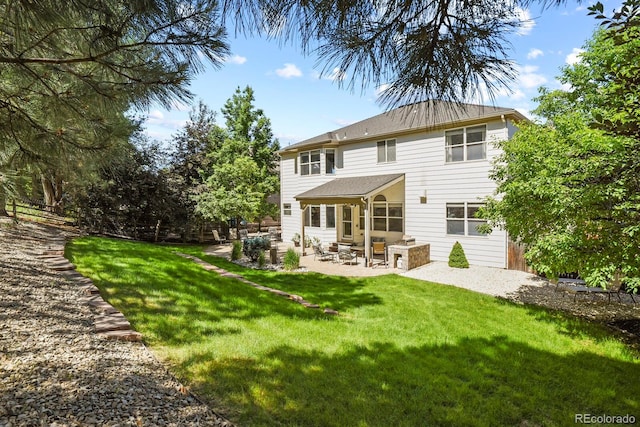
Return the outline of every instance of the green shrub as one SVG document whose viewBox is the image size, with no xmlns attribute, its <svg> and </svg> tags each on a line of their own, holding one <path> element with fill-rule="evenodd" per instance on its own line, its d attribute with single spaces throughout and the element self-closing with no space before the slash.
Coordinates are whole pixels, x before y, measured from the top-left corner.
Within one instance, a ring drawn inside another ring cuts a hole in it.
<svg viewBox="0 0 640 427">
<path fill-rule="evenodd" d="M 231 260 L 238 260 L 241 258 L 242 254 L 242 242 L 238 241 L 234 241 L 233 243 L 231 255 Z"/>
<path fill-rule="evenodd" d="M 283 263 L 284 269 L 290 271 L 299 268 L 300 260 L 300 255 L 293 248 L 289 248 L 284 256 Z"/>
<path fill-rule="evenodd" d="M 458 242 L 456 242 L 453 247 L 450 253 L 449 257 L 448 266 L 456 268 L 469 268 L 469 264 L 461 244 Z"/>
<path fill-rule="evenodd" d="M 265 252 L 264 250 L 260 250 L 258 256 L 257 263 L 258 261 L 258 266 L 259 268 L 263 268 L 264 267 L 266 263 L 266 259 Z"/>
<path fill-rule="evenodd" d="M 242 252 L 254 262 L 258 260 L 260 253 L 270 249 L 270 239 L 267 235 L 266 237 L 259 237 L 249 238 L 244 240 L 243 245 Z"/>
</svg>

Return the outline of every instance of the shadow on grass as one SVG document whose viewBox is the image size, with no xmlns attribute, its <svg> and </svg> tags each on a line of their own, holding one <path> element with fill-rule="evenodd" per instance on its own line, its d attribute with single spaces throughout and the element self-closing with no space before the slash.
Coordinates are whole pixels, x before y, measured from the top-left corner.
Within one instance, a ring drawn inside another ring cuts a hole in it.
<svg viewBox="0 0 640 427">
<path fill-rule="evenodd" d="M 302 319 L 327 319 L 327 315 L 318 310 L 311 310 L 280 296 L 258 290 L 235 279 L 222 277 L 216 273 L 207 271 L 192 261 L 172 253 L 172 248 L 141 243 L 95 238 L 86 238 L 75 241 L 67 247 L 67 257 L 77 265 L 79 271 L 92 279 L 101 292 L 103 298 L 123 312 L 135 328 L 151 340 L 160 340 L 171 345 L 182 344 L 200 341 L 203 336 L 238 333 L 238 329 L 215 327 L 210 325 L 223 319 L 247 320 L 277 315 Z M 260 284 L 294 293 L 304 288 L 303 296 L 309 301 L 340 310 L 350 307 L 380 303 L 375 295 L 361 291 L 364 282 L 352 279 L 348 284 L 336 276 L 279 274 L 246 269 L 221 259 L 214 259 L 213 263 L 231 271 L 242 274 L 247 278 Z"/>
<path fill-rule="evenodd" d="M 329 307 L 339 311 L 343 311 L 356 307 L 367 305 L 376 305 L 381 303 L 381 299 L 373 293 L 362 290 L 369 279 L 326 275 L 312 272 L 300 273 L 277 272 L 251 269 L 245 268 L 220 257 L 206 255 L 199 249 L 188 252 L 212 264 L 228 271 L 243 275 L 247 279 L 259 284 L 302 296 L 307 300 L 325 307 Z"/>
<path fill-rule="evenodd" d="M 228 408 L 228 415 L 241 425 L 369 426 L 466 425 L 571 425 L 577 413 L 602 414 L 633 414 L 640 419 L 640 365 L 586 352 L 566 355 L 552 354 L 503 337 L 494 337 L 489 339 L 462 339 L 459 343 L 400 348 L 394 344 L 378 342 L 366 347 L 353 347 L 333 356 L 317 351 L 305 351 L 286 346 L 279 347 L 257 360 L 249 359 L 216 360 L 212 354 L 203 353 L 183 362 L 183 366 L 198 364 L 209 388 L 200 390 L 204 395 L 217 397 L 216 403 Z"/>
</svg>

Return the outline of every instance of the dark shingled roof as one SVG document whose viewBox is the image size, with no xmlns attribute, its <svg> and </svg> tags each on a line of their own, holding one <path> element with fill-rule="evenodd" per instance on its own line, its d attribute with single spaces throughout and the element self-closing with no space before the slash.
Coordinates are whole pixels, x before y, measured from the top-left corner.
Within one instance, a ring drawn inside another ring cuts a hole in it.
<svg viewBox="0 0 640 427">
<path fill-rule="evenodd" d="M 404 177 L 403 173 L 392 174 L 342 178 L 338 178 L 328 182 L 295 196 L 295 200 L 324 199 L 352 199 L 364 197 L 372 193 L 378 189 Z"/>
<path fill-rule="evenodd" d="M 425 102 L 403 106 L 347 126 L 314 137 L 283 148 L 281 152 L 327 143 L 341 144 L 381 136 L 414 131 L 418 131 L 441 127 L 447 125 L 454 125 L 477 120 L 483 120 L 503 116 L 510 116 L 520 120 L 527 120 L 524 116 L 515 109 L 473 104 L 458 104 L 441 101 L 425 101 Z"/>
</svg>

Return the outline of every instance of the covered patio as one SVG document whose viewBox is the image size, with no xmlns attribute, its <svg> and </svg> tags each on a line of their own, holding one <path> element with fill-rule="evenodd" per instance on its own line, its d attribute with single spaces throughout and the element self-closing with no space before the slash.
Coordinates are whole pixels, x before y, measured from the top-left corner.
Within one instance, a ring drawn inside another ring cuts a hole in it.
<svg viewBox="0 0 640 427">
<path fill-rule="evenodd" d="M 404 174 L 392 174 L 337 178 L 294 196 L 300 204 L 301 214 L 301 222 L 300 236 L 304 243 L 306 234 L 308 209 L 319 209 L 319 205 L 335 206 L 335 232 L 332 242 L 349 245 L 364 258 L 364 266 L 372 266 L 372 240 L 392 242 L 402 239 L 404 227 Z M 308 254 L 303 246 L 303 256 Z"/>
</svg>

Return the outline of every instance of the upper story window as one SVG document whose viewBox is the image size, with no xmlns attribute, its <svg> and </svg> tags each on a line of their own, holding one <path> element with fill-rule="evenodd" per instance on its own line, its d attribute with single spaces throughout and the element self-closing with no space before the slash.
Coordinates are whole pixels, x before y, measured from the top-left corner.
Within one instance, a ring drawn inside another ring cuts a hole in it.
<svg viewBox="0 0 640 427">
<path fill-rule="evenodd" d="M 446 162 L 457 162 L 475 160 L 486 159 L 486 125 L 470 127 L 445 132 L 446 150 Z"/>
<path fill-rule="evenodd" d="M 447 229 L 447 234 L 473 236 L 481 236 L 486 235 L 478 230 L 478 226 L 488 223 L 487 221 L 481 218 L 477 218 L 476 215 L 482 204 L 468 203 L 446 203 Z"/>
<path fill-rule="evenodd" d="M 381 163 L 396 162 L 396 142 L 395 138 L 390 140 L 380 141 L 377 142 L 377 162 Z"/>
<path fill-rule="evenodd" d="M 336 170 L 336 153 L 334 149 L 326 149 L 325 152 L 325 173 L 328 174 L 335 174 Z"/>
<path fill-rule="evenodd" d="M 283 206 L 283 215 L 285 215 L 290 216 L 292 213 L 292 204 L 290 203 L 284 203 Z"/>
<path fill-rule="evenodd" d="M 312 150 L 314 151 L 300 152 L 300 175 L 320 175 L 320 150 Z"/>
</svg>

